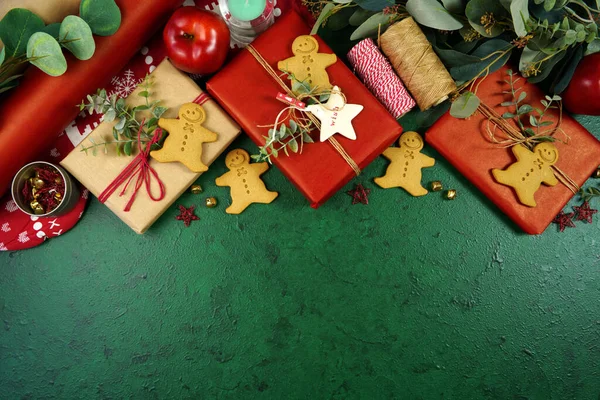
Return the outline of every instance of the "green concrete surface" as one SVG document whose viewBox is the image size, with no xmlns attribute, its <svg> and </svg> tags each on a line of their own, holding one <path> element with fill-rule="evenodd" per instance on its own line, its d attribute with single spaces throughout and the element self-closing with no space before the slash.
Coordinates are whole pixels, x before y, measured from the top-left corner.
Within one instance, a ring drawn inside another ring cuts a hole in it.
<svg viewBox="0 0 600 400">
<path fill-rule="evenodd" d="M 177 207 L 172 206 L 147 234 L 139 237 L 94 198 L 76 229 L 33 250 L 0 254 L 0 399 L 586 399 L 600 398 L 600 258 L 598 221 L 559 233 L 553 224 L 542 236 L 526 236 L 433 150 L 425 152 L 437 158 L 437 166 L 424 171 L 424 181 L 438 180 L 459 192 L 456 201 L 445 201 L 439 193 L 413 199 L 401 190 L 381 190 L 371 180 L 384 172 L 387 163 L 381 156 L 344 190 L 360 181 L 372 190 L 369 205 L 351 205 L 351 198 L 341 191 L 322 207 L 314 211 L 275 167 L 265 175 L 268 187 L 281 193 L 272 205 L 253 205 L 240 216 L 227 215 L 228 190 L 214 185 L 214 179 L 225 171 L 223 156 L 198 180 L 204 187 L 203 195 L 185 194 L 177 204 L 197 205 L 200 219 L 187 228 L 174 219 Z M 600 119 L 579 118 L 590 131 L 600 134 Z M 216 196 L 220 202 L 216 210 L 202 207 L 204 196 Z M 239 138 L 233 145 L 255 150 L 248 138 Z M 402 120 L 406 129 L 414 128 L 414 115 Z"/>
</svg>

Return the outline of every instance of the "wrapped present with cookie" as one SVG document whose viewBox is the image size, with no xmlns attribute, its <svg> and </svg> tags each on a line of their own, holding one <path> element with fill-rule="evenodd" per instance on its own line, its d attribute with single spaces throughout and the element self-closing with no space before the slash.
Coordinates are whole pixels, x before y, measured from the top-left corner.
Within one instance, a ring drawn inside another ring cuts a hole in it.
<svg viewBox="0 0 600 400">
<path fill-rule="evenodd" d="M 276 165 L 310 202 L 316 209 L 353 178 L 397 139 L 403 130 L 398 123 L 360 81 L 318 36 L 309 34 L 310 29 L 298 14 L 290 11 L 207 82 L 207 90 L 241 126 L 260 149 L 250 157 L 259 162 L 270 162 Z M 271 195 L 265 194 L 261 201 L 267 201 Z"/>
<path fill-rule="evenodd" d="M 212 163 L 231 143 L 240 134 L 240 128 L 223 110 L 186 75 L 175 68 L 169 61 L 165 59 L 125 101 L 111 97 L 101 90 L 92 103 L 84 106 L 101 109 L 105 120 L 89 134 L 79 147 L 74 149 L 60 164 L 66 169 L 137 233 L 144 233 L 163 213 Z M 136 114 L 136 119 L 127 118 L 125 114 L 124 109 L 130 114 Z"/>
<path fill-rule="evenodd" d="M 545 96 L 541 89 L 519 77 L 508 68 L 501 68 L 478 85 L 477 95 L 481 100 L 476 113 L 467 119 L 457 119 L 447 113 L 426 132 L 426 141 L 451 163 L 524 231 L 529 234 L 539 234 L 544 231 L 597 168 L 600 161 L 600 142 L 573 118 L 562 111 L 562 102 L 559 96 Z"/>
</svg>

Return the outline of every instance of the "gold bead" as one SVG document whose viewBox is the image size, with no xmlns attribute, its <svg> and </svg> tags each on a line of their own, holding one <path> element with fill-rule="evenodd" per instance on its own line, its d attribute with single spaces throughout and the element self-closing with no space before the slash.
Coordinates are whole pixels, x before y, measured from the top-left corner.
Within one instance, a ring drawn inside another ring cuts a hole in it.
<svg viewBox="0 0 600 400">
<path fill-rule="evenodd" d="M 597 169 L 596 169 L 592 175 L 593 178 L 598 179 L 600 178 L 600 168 L 599 168 Z"/>
<path fill-rule="evenodd" d="M 58 201 L 60 201 L 62 199 L 62 195 L 58 192 L 55 192 L 54 194 L 54 198 Z"/>
<path fill-rule="evenodd" d="M 197 184 L 193 185 L 192 185 L 190 189 L 192 194 L 198 194 L 203 192 L 201 185 Z"/>
<path fill-rule="evenodd" d="M 37 190 L 34 186 L 31 190 L 32 194 L 32 196 L 34 199 L 38 199 L 40 195 L 38 192 L 38 188 Z"/>
<path fill-rule="evenodd" d="M 29 179 L 29 181 L 32 187 L 39 189 L 45 186 L 45 181 L 37 177 L 34 177 Z"/>
<path fill-rule="evenodd" d="M 42 205 L 41 206 L 37 200 L 35 200 L 30 203 L 31 210 L 32 209 L 35 215 L 40 215 L 45 213 L 45 211 Z"/>
<path fill-rule="evenodd" d="M 431 183 L 431 190 L 434 192 L 438 192 L 443 190 L 443 186 L 441 182 L 439 181 L 434 181 L 432 182 Z"/>
<path fill-rule="evenodd" d="M 56 177 L 58 178 L 55 178 L 55 183 L 59 185 L 61 185 L 63 182 L 61 178 L 60 177 Z"/>
<path fill-rule="evenodd" d="M 449 200 L 453 200 L 455 199 L 457 194 L 456 190 L 452 189 L 445 191 L 445 198 Z"/>
<path fill-rule="evenodd" d="M 206 207 L 211 208 L 213 208 L 217 206 L 217 199 L 213 197 L 208 197 L 207 199 L 206 197 L 205 203 Z"/>
</svg>

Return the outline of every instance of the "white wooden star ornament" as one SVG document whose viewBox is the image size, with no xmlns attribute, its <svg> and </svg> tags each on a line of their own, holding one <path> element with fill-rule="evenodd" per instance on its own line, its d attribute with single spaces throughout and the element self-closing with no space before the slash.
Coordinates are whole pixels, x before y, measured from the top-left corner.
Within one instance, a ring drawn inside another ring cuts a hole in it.
<svg viewBox="0 0 600 400">
<path fill-rule="evenodd" d="M 351 122 L 364 108 L 362 105 L 352 104 L 345 103 L 345 99 L 342 95 L 339 86 L 334 86 L 329 98 L 325 104 L 316 104 L 307 106 L 306 111 L 310 112 L 316 116 L 321 122 L 320 142 L 324 142 L 337 133 L 338 133 L 351 140 L 356 140 L 356 134 Z"/>
</svg>

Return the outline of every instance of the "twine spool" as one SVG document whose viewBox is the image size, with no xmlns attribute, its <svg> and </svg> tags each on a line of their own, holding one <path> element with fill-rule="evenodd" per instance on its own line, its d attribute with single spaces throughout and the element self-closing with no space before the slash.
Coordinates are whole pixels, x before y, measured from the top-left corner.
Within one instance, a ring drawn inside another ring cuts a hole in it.
<svg viewBox="0 0 600 400">
<path fill-rule="evenodd" d="M 389 27 L 380 39 L 381 48 L 390 60 L 392 65 L 415 99 L 420 109 L 424 111 L 446 100 L 449 94 L 457 90 L 456 84 L 432 48 L 431 44 L 413 18 L 407 18 Z"/>
<path fill-rule="evenodd" d="M 379 50 L 372 39 L 365 39 L 352 48 L 347 56 L 350 63 L 354 68 L 355 73 L 359 76 L 365 85 L 385 107 L 394 118 L 398 119 L 413 108 L 416 104 L 386 58 Z"/>
</svg>

